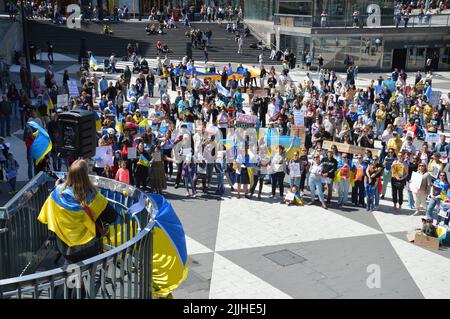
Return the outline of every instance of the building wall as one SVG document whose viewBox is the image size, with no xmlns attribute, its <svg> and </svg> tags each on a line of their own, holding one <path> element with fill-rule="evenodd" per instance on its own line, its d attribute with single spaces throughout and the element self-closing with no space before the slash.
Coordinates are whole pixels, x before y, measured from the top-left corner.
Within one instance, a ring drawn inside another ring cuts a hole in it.
<svg viewBox="0 0 450 319">
<path fill-rule="evenodd" d="M 400 61 L 395 61 L 397 57 L 395 55 L 403 51 L 406 55 L 404 66 L 407 72 L 414 72 L 418 70 L 424 70 L 426 60 L 429 56 L 435 59 L 435 69 L 440 70 L 450 70 L 450 35 L 440 35 L 430 36 L 426 39 L 422 36 L 412 37 L 407 41 L 401 36 L 373 36 L 369 35 L 347 36 L 336 35 L 316 36 L 301 36 L 280 34 L 280 49 L 290 48 L 296 54 L 298 63 L 301 64 L 307 53 L 313 54 L 316 60 L 319 54 L 324 58 L 324 63 L 325 67 L 337 70 L 343 70 L 345 66 L 344 61 L 348 55 L 361 70 L 373 71 L 382 70 L 389 71 Z M 379 39 L 379 44 L 377 45 L 377 39 Z"/>
</svg>

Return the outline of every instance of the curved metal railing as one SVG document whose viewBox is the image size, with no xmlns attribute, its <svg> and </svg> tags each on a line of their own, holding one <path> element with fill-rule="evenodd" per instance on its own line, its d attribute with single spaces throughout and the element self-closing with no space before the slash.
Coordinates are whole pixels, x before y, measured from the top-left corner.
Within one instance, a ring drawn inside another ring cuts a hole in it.
<svg viewBox="0 0 450 319">
<path fill-rule="evenodd" d="M 47 174 L 39 173 L 17 194 L 5 206 L 0 208 L 0 298 L 152 298 L 152 266 L 153 230 L 156 206 L 150 197 L 132 186 L 97 176 L 90 176 L 93 183 L 98 187 L 118 213 L 118 220 L 109 229 L 110 244 L 105 242 L 105 251 L 99 255 L 76 264 L 66 265 L 49 270 L 39 272 L 40 265 L 48 253 L 55 250 L 48 246 L 48 233 L 46 225 L 40 224 L 37 219 L 40 209 L 51 191 L 54 181 Z M 129 208 L 140 201 L 145 209 L 133 215 L 129 214 Z"/>
</svg>

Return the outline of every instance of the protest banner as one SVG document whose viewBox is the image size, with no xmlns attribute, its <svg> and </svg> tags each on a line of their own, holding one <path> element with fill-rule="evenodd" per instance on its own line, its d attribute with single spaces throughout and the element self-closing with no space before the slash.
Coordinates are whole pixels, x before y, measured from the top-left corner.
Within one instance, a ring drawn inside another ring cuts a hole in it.
<svg viewBox="0 0 450 319">
<path fill-rule="evenodd" d="M 290 128 L 290 136 L 294 136 L 299 137 L 301 144 L 303 145 L 305 141 L 306 133 L 306 129 L 304 126 L 296 125 L 292 125 Z"/>
<path fill-rule="evenodd" d="M 265 89 L 257 89 L 259 90 L 255 90 L 253 94 L 254 94 L 254 97 L 267 97 L 268 95 L 268 91 Z"/>
<path fill-rule="evenodd" d="M 69 91 L 69 95 L 72 96 L 79 96 L 79 92 L 76 80 L 68 80 L 67 82 Z"/>
<path fill-rule="evenodd" d="M 237 113 L 236 116 L 236 127 L 243 128 L 255 127 L 258 119 L 258 117 L 254 115 L 248 115 L 240 113 Z"/>
<path fill-rule="evenodd" d="M 295 109 L 293 111 L 294 123 L 295 125 L 304 126 L 304 119 L 305 111 L 302 109 L 299 110 Z"/>
<path fill-rule="evenodd" d="M 336 145 L 338 149 L 339 152 L 347 153 L 349 154 L 353 154 L 364 155 L 366 150 L 370 150 L 372 152 L 376 151 L 374 150 L 376 149 L 367 148 L 354 145 L 347 144 L 334 142 L 332 141 L 323 141 L 323 143 L 322 148 L 325 149 L 330 150 L 332 146 L 332 145 Z"/>
<path fill-rule="evenodd" d="M 420 188 L 422 180 L 422 177 L 423 175 L 417 172 L 413 172 L 411 176 L 410 185 L 410 191 L 414 192 L 412 193 L 417 193 L 417 192 Z"/>
<path fill-rule="evenodd" d="M 442 91 L 432 90 L 430 94 L 429 102 L 431 106 L 437 107 L 439 105 L 441 97 Z"/>
<path fill-rule="evenodd" d="M 127 149 L 128 153 L 128 159 L 136 159 L 137 157 L 137 151 L 136 147 L 130 147 Z"/>
<path fill-rule="evenodd" d="M 57 95 L 57 108 L 62 108 L 66 106 L 68 106 L 69 100 L 68 94 L 60 94 L 62 95 Z"/>
<path fill-rule="evenodd" d="M 111 167 L 112 165 L 113 167 L 113 151 L 111 146 L 99 146 L 101 147 L 96 147 L 96 153 L 93 159 L 95 162 L 97 167 L 103 168 L 107 165 Z"/>
<path fill-rule="evenodd" d="M 439 135 L 440 134 L 434 133 L 426 133 L 426 137 L 425 141 L 428 143 L 439 143 L 440 140 Z"/>
</svg>

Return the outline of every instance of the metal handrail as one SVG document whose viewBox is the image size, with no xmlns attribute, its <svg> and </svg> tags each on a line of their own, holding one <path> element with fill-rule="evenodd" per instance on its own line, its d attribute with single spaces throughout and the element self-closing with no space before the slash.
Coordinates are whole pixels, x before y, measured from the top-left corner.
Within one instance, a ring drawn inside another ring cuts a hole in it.
<svg viewBox="0 0 450 319">
<path fill-rule="evenodd" d="M 90 176 L 91 179 L 120 214 L 120 222 L 113 225 L 110 236 L 112 243 L 108 250 L 101 254 L 68 267 L 61 267 L 41 272 L 0 280 L 0 298 L 40 298 L 46 294 L 51 298 L 86 298 L 96 298 L 100 293 L 103 298 L 152 298 L 152 265 L 153 229 L 156 212 L 156 206 L 152 199 L 144 193 L 132 186 L 97 176 Z M 11 200 L 4 206 L 0 208 L 6 218 L 2 219 L 7 229 L 3 235 L 6 240 L 0 244 L 0 274 L 6 263 L 13 259 L 11 263 L 4 269 L 3 274 L 13 270 L 17 273 L 25 263 L 14 259 L 14 253 L 24 252 L 24 247 L 11 245 L 12 241 L 23 242 L 25 236 L 35 236 L 34 240 L 39 242 L 30 248 L 34 254 L 41 245 L 42 241 L 47 238 L 49 232 L 39 232 L 31 230 L 29 234 L 19 227 L 23 221 L 23 215 L 29 214 L 27 223 L 41 228 L 46 226 L 39 223 L 36 218 L 39 211 L 30 206 L 41 207 L 50 192 L 48 188 L 50 179 L 48 175 L 41 172 L 34 178 Z M 141 196 L 145 196 L 145 206 L 142 212 L 134 216 L 129 216 L 128 209 L 131 205 L 138 201 Z M 76 266 L 78 282 L 85 283 L 71 290 L 69 279 L 74 277 L 73 273 L 73 266 Z M 144 222 L 144 229 L 140 229 L 141 222 Z M 57 294 L 58 289 L 64 293 Z M 27 203 L 19 202 L 25 199 Z"/>
</svg>

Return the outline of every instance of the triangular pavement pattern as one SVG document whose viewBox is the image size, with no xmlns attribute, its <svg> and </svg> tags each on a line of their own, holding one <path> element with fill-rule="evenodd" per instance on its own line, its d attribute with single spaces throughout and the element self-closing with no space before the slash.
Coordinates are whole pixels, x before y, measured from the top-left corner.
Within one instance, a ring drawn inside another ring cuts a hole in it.
<svg viewBox="0 0 450 319">
<path fill-rule="evenodd" d="M 243 199 L 232 198 L 225 199 L 220 207 L 220 218 L 215 250 L 220 251 L 233 250 L 247 248 L 312 241 L 327 239 L 379 234 L 380 231 L 316 206 L 307 206 L 301 207 L 281 205 L 263 201 L 254 201 Z"/>
<path fill-rule="evenodd" d="M 354 207 L 350 208 L 346 207 L 342 208 L 336 208 L 331 207 L 330 210 L 339 215 L 350 219 L 354 221 L 362 224 L 382 232 L 382 229 L 376 219 L 371 212 L 367 212 L 364 208 L 356 208 Z"/>
<path fill-rule="evenodd" d="M 410 274 L 421 291 L 425 298 L 446 298 L 446 299 L 450 298 L 450 261 L 449 259 L 407 242 L 390 235 L 386 235 L 388 239 Z"/>
<path fill-rule="evenodd" d="M 203 199 L 203 195 L 200 191 L 200 196 L 196 198 L 186 198 L 186 189 L 182 187 L 175 189 L 171 187 L 169 192 L 164 195 L 172 204 L 183 226 L 185 233 L 189 235 L 189 237 L 214 252 L 214 250 L 216 243 L 221 201 L 217 200 L 213 200 L 209 197 Z"/>
<path fill-rule="evenodd" d="M 421 221 L 422 216 L 414 216 L 410 214 L 403 214 L 388 212 L 374 211 L 372 214 L 376 219 L 378 223 L 381 227 L 384 233 L 390 233 L 404 231 L 409 231 L 421 226 L 422 222 Z"/>
<path fill-rule="evenodd" d="M 213 251 L 195 240 L 190 237 L 186 235 L 186 239 L 187 251 L 189 256 L 197 254 L 208 253 L 212 253 Z"/>
<path fill-rule="evenodd" d="M 220 252 L 220 254 L 244 269 L 294 298 L 389 298 L 401 299 L 408 298 L 423 298 L 419 289 L 384 234 L 363 236 L 316 241 L 284 245 L 271 246 Z M 282 265 L 268 258 L 275 253 L 286 253 L 298 255 L 301 259 L 298 263 Z M 369 288 L 367 281 L 372 272 L 373 265 L 379 266 L 381 278 L 380 287 Z M 227 274 L 223 274 L 223 281 L 227 281 Z"/>
<path fill-rule="evenodd" d="M 214 257 L 214 261 L 209 298 L 212 299 L 287 299 L 292 299 L 292 297 L 285 293 L 258 277 L 224 257 L 216 253 Z"/>
</svg>

